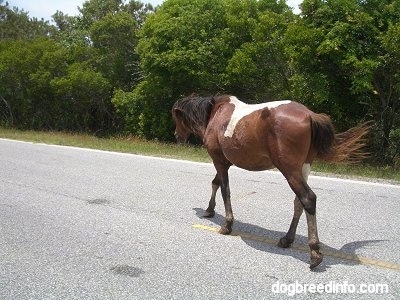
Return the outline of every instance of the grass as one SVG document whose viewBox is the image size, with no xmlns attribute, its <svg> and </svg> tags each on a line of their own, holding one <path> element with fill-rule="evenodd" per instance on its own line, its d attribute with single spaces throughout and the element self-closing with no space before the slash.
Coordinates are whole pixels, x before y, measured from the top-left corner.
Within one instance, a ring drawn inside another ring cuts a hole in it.
<svg viewBox="0 0 400 300">
<path fill-rule="evenodd" d="M 76 134 L 60 132 L 24 131 L 0 127 L 0 137 L 4 138 L 41 143 L 80 147 L 144 155 L 195 161 L 200 162 L 212 162 L 204 148 L 197 146 L 181 145 L 169 143 L 164 143 L 153 141 L 149 141 L 135 137 L 125 136 L 105 138 L 100 138 L 92 135 L 84 134 Z M 355 177 L 366 179 L 380 179 L 389 180 L 396 184 L 400 184 L 400 172 L 392 167 L 373 166 L 364 164 L 353 165 L 320 163 L 313 164 L 313 171 L 319 172 L 329 176 L 337 175 L 354 178 Z"/>
<path fill-rule="evenodd" d="M 127 153 L 137 154 L 160 157 L 189 160 L 201 162 L 212 162 L 204 148 L 198 146 L 180 145 L 173 143 L 164 143 L 153 141 L 148 141 L 143 139 L 130 136 L 125 136 L 102 138 L 91 135 L 78 133 L 55 132 L 31 131 L 24 131 L 0 127 L 0 138 L 5 138 L 31 142 L 70 146 L 95 149 Z"/>
<path fill-rule="evenodd" d="M 358 164 L 354 165 L 350 164 L 333 164 L 321 162 L 317 162 L 313 167 L 313 171 L 316 171 L 328 176 L 333 175 L 342 177 L 366 179 L 374 179 L 375 181 L 379 181 L 379 179 L 390 181 L 394 184 L 400 184 L 400 172 L 391 166 L 375 166 L 367 164 Z"/>
</svg>

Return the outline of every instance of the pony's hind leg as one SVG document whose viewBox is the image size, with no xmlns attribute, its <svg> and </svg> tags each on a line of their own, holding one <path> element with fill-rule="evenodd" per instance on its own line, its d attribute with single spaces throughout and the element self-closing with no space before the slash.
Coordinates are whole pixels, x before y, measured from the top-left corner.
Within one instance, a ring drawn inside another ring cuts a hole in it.
<svg viewBox="0 0 400 300">
<path fill-rule="evenodd" d="M 296 231 L 299 221 L 300 218 L 303 212 L 303 206 L 297 196 L 296 195 L 294 202 L 294 212 L 291 224 L 289 229 L 286 235 L 279 240 L 278 246 L 283 248 L 287 248 L 290 247 L 293 242 L 295 238 Z"/>
<path fill-rule="evenodd" d="M 220 186 L 220 181 L 217 173 L 216 175 L 212 182 L 212 191 L 211 198 L 209 202 L 209 205 L 204 214 L 203 217 L 207 218 L 211 218 L 214 217 L 215 213 L 216 199 L 215 201 L 216 195 L 216 194 Z"/>
<path fill-rule="evenodd" d="M 307 222 L 308 230 L 308 242 L 310 249 L 310 254 L 311 258 L 310 263 L 310 269 L 314 269 L 316 267 L 321 263 L 323 259 L 323 255 L 321 254 L 317 229 L 316 216 L 315 214 L 311 214 L 306 211 Z"/>
<path fill-rule="evenodd" d="M 297 198 L 306 212 L 308 231 L 308 242 L 310 249 L 310 268 L 312 269 L 319 265 L 323 261 L 323 256 L 320 252 L 319 240 L 318 236 L 316 218 L 316 195 L 307 184 L 308 176 L 310 172 L 310 164 L 304 164 L 302 168 L 302 173 L 294 172 L 287 176 L 286 177 L 290 186 L 295 193 Z M 295 230 L 297 226 L 300 211 L 298 203 L 295 206 L 295 210 L 293 219 L 287 235 L 289 237 L 288 242 L 290 242 L 291 236 L 294 239 Z M 285 240 L 279 243 L 286 246 Z M 298 211 L 296 213 L 296 207 Z"/>
</svg>

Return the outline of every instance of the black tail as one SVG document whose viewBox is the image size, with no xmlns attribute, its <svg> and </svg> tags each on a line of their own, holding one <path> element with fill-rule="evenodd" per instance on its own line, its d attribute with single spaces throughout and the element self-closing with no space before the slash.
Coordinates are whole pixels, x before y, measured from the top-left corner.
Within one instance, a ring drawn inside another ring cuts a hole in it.
<svg viewBox="0 0 400 300">
<path fill-rule="evenodd" d="M 311 118 L 312 138 L 312 142 L 317 152 L 317 158 L 328 162 L 339 163 L 345 162 L 350 163 L 356 163 L 368 157 L 368 154 L 361 149 L 365 146 L 365 135 L 368 133 L 371 126 L 369 122 L 361 124 L 346 131 L 341 133 L 335 134 L 331 119 L 326 114 L 313 114 Z"/>
</svg>

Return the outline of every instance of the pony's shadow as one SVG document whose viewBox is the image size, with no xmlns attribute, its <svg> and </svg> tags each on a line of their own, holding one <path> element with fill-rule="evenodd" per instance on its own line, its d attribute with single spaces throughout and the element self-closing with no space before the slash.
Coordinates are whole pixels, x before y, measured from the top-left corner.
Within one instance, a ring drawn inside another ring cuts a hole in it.
<svg viewBox="0 0 400 300">
<path fill-rule="evenodd" d="M 257 250 L 292 257 L 307 264 L 308 264 L 310 259 L 308 251 L 300 251 L 296 249 L 289 248 L 285 249 L 277 246 L 279 239 L 284 236 L 286 232 L 277 231 L 266 229 L 256 225 L 242 222 L 236 218 L 233 227 L 233 233 L 238 232 L 238 233 L 234 235 L 241 237 L 244 242 L 251 247 Z M 345 244 L 339 249 L 334 248 L 322 243 L 320 244 L 322 253 L 339 253 L 339 255 L 325 255 L 322 264 L 312 271 L 319 272 L 324 272 L 333 265 L 347 265 L 351 266 L 361 264 L 361 263 L 356 254 L 357 250 L 375 243 L 385 242 L 388 240 L 366 240 L 362 241 L 356 241 Z M 241 236 L 241 232 L 244 233 L 276 240 L 276 244 L 265 243 L 247 238 L 246 235 Z M 206 218 L 211 222 L 219 226 L 225 223 L 225 217 L 216 213 L 213 218 Z M 308 248 L 308 240 L 306 236 L 296 234 L 296 238 L 295 243 L 302 245 Z M 203 217 L 205 210 L 200 208 L 192 208 L 196 212 L 196 216 L 202 219 L 207 219 Z M 347 258 L 343 258 L 346 254 L 351 256 L 351 259 Z"/>
</svg>

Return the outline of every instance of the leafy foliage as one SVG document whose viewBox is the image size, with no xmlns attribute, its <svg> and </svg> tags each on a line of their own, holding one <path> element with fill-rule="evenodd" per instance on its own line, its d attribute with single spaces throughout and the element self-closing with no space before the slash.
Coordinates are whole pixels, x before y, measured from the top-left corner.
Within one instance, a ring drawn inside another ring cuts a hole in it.
<svg viewBox="0 0 400 300">
<path fill-rule="evenodd" d="M 172 140 L 173 126 L 170 114 L 171 105 L 179 98 L 192 93 L 206 94 L 233 93 L 248 102 L 270 101 L 285 98 L 302 102 L 316 111 L 330 114 L 340 132 L 362 121 L 374 120 L 374 127 L 370 136 L 370 149 L 379 163 L 399 164 L 400 98 L 400 0 L 303 0 L 301 15 L 294 15 L 284 0 L 166 0 L 159 8 L 133 0 L 84 0 L 78 16 L 69 16 L 59 11 L 53 15 L 54 23 L 29 17 L 27 13 L 0 1 L 0 124 L 22 128 L 81 131 L 94 132 L 98 134 L 125 133 L 153 139 Z"/>
<path fill-rule="evenodd" d="M 306 46 L 305 49 L 310 50 L 309 55 L 310 62 L 300 61 L 295 64 L 295 71 L 305 86 L 309 86 L 313 91 L 320 91 L 315 98 L 313 95 L 303 98 L 306 102 L 315 103 L 327 103 L 326 110 L 332 115 L 341 129 L 348 127 L 359 121 L 372 118 L 376 121 L 371 140 L 371 148 L 373 152 L 380 153 L 379 160 L 388 162 L 393 161 L 393 157 L 388 150 L 391 140 L 390 133 L 399 127 L 399 105 L 400 95 L 398 91 L 399 65 L 400 60 L 398 54 L 398 26 L 400 18 L 400 1 L 382 1 L 370 0 L 366 1 L 336 0 L 325 1 L 321 0 L 305 0 L 302 4 L 302 20 L 293 26 L 293 32 L 314 31 L 319 33 L 318 38 L 309 40 L 306 44 L 313 45 L 312 49 Z M 294 57 L 299 54 L 298 50 L 304 43 L 298 37 L 287 35 L 289 49 L 294 49 L 287 53 Z"/>
<path fill-rule="evenodd" d="M 152 8 L 135 1 L 125 4 L 120 1 L 97 1 L 93 0 L 84 2 L 80 16 L 71 17 L 58 11 L 53 16 L 55 26 L 43 21 L 29 18 L 27 14 L 16 9 L 12 10 L 7 5 L 0 5 L 2 18 L 0 22 L 2 41 L 0 48 L 0 124 L 24 128 L 81 131 L 103 133 L 116 132 L 123 120 L 119 120 L 114 106 L 111 101 L 114 90 L 132 90 L 142 76 L 139 67 L 139 59 L 135 49 L 138 41 L 137 33 L 145 15 L 151 12 Z M 13 31 L 16 25 L 20 26 L 19 31 Z"/>
</svg>

